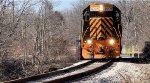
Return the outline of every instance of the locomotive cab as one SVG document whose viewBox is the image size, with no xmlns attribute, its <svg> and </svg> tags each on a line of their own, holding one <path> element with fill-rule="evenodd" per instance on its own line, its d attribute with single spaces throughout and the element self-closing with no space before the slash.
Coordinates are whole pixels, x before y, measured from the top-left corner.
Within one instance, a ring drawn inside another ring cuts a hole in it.
<svg viewBox="0 0 150 83">
<path fill-rule="evenodd" d="M 80 59 L 84 60 L 85 59 L 99 59 L 114 58 L 118 58 L 120 57 L 121 49 L 121 39 L 122 35 L 121 20 L 121 13 L 119 9 L 115 6 L 111 4 L 92 4 L 83 10 L 83 24 L 82 28 L 81 45 L 81 52 Z"/>
</svg>

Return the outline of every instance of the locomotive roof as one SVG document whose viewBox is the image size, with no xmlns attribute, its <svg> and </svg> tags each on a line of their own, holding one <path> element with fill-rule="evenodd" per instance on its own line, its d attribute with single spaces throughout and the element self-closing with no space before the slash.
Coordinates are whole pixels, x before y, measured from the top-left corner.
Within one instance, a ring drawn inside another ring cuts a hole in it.
<svg viewBox="0 0 150 83">
<path fill-rule="evenodd" d="M 112 6 L 114 4 L 106 3 L 98 3 L 94 4 L 89 4 L 89 6 L 92 5 L 108 5 Z"/>
</svg>

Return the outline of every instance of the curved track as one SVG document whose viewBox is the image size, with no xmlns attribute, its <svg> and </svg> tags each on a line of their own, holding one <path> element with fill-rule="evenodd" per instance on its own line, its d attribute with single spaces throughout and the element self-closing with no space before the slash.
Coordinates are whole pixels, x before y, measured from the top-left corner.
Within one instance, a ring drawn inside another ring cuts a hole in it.
<svg viewBox="0 0 150 83">
<path fill-rule="evenodd" d="M 25 78 L 21 79 L 14 80 L 5 82 L 6 83 L 36 83 L 34 82 L 43 83 L 62 83 L 67 82 L 69 81 L 78 79 L 84 76 L 86 76 L 94 73 L 98 71 L 101 71 L 107 68 L 113 64 L 113 62 L 111 61 L 102 62 L 98 61 L 83 61 L 85 62 L 77 63 L 69 67 L 62 69 L 52 72 L 48 73 L 35 76 Z"/>
</svg>

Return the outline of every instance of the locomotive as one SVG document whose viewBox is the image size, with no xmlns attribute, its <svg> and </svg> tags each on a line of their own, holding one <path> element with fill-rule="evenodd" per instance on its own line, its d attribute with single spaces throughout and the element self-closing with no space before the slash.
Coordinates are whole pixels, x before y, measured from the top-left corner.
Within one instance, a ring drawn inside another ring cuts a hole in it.
<svg viewBox="0 0 150 83">
<path fill-rule="evenodd" d="M 89 60 L 100 59 L 106 59 L 119 58 L 121 53 L 121 42 L 122 34 L 121 17 L 121 12 L 115 5 L 111 4 L 106 4 L 107 3 L 103 4 L 91 4 L 83 10 L 82 16 L 83 14 L 82 24 L 80 46 L 80 59 L 82 60 L 91 59 Z"/>
</svg>

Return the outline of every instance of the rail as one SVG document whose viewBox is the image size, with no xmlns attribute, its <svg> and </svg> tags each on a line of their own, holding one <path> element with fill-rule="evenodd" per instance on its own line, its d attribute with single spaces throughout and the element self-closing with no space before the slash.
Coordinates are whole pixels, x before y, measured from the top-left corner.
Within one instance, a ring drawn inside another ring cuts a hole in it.
<svg viewBox="0 0 150 83">
<path fill-rule="evenodd" d="M 74 64 L 73 66 L 62 69 L 52 72 L 39 75 L 25 78 L 15 80 L 4 82 L 7 83 L 33 83 L 37 82 L 40 83 L 38 82 L 47 83 L 61 83 L 70 81 L 78 79 L 84 76 L 86 76 L 94 73 L 98 71 L 101 71 L 107 68 L 114 63 L 111 61 L 102 62 L 98 61 L 89 61 L 79 64 Z"/>
</svg>

